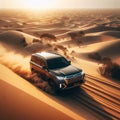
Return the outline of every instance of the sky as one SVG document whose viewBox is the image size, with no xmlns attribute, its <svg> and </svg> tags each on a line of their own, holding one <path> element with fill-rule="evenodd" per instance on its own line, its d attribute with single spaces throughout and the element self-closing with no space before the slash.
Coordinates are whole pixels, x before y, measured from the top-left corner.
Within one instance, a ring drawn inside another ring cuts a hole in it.
<svg viewBox="0 0 120 120">
<path fill-rule="evenodd" d="M 0 8 L 11 8 L 15 9 L 13 8 L 17 9 L 16 8 L 20 9 L 24 8 L 29 9 L 48 9 L 52 8 L 50 9 L 59 8 L 120 8 L 120 0 L 0 0 Z"/>
</svg>

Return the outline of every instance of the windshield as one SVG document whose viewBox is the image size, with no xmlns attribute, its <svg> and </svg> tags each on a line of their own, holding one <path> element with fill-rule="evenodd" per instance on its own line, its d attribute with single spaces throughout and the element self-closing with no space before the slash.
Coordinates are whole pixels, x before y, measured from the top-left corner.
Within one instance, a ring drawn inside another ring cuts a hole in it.
<svg viewBox="0 0 120 120">
<path fill-rule="evenodd" d="M 58 57 L 60 58 L 55 58 L 47 60 L 48 69 L 55 69 L 65 67 L 71 64 L 69 63 L 71 62 L 67 61 L 64 57 Z"/>
</svg>

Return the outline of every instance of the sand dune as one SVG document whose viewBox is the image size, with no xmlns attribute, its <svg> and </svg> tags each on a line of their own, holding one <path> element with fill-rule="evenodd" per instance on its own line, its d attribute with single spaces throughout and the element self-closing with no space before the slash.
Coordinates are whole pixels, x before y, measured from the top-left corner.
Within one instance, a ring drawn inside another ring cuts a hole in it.
<svg viewBox="0 0 120 120">
<path fill-rule="evenodd" d="M 82 44 L 78 45 L 81 47 L 71 46 L 73 47 L 69 48 L 71 52 L 72 55 L 78 57 L 76 58 L 84 59 L 88 60 L 88 61 L 92 59 L 89 59 L 88 55 L 91 54 L 97 53 L 102 57 L 108 57 L 112 59 L 112 61 L 117 63 L 120 64 L 119 60 L 120 58 L 120 51 L 119 53 L 120 49 L 120 41 L 118 38 L 117 40 L 115 39 L 113 40 L 103 41 L 92 44 L 93 43 L 89 42 L 91 44 L 84 44 L 80 45 Z M 73 50 L 74 52 L 74 53 L 72 52 Z"/>
<path fill-rule="evenodd" d="M 115 31 L 119 30 L 119 26 L 118 28 L 109 26 L 101 25 L 95 25 L 86 29 L 84 27 L 84 31 L 87 33 L 97 32 L 106 31 L 110 31 L 108 30 L 113 31 L 115 30 Z"/>
<path fill-rule="evenodd" d="M 98 43 L 106 41 L 115 40 L 120 38 L 120 31 L 113 31 L 109 30 L 105 31 L 103 29 L 102 33 L 101 31 L 97 32 L 93 32 L 91 31 L 90 33 L 86 33 L 83 29 L 83 31 L 85 35 L 81 36 L 80 35 L 75 37 L 78 37 L 73 39 L 72 39 L 69 34 L 70 33 L 75 33 L 77 34 L 80 30 L 76 31 L 70 31 L 63 34 L 60 34 L 56 36 L 61 40 L 64 40 L 62 41 L 61 42 L 66 45 L 78 44 L 78 45 L 82 43 L 82 44 L 87 45 L 91 44 Z"/>
<path fill-rule="evenodd" d="M 4 32 L 0 34 L 0 40 L 1 42 L 9 44 L 19 46 L 17 47 L 22 46 L 20 47 L 24 46 L 24 41 L 26 43 L 24 36 L 19 32 L 15 31 L 7 31 L 9 32 Z"/>
<path fill-rule="evenodd" d="M 105 78 L 99 74 L 98 69 L 98 63 L 87 56 L 91 53 L 98 53 L 102 56 L 110 57 L 114 61 L 120 65 L 120 19 L 118 11 L 73 11 L 69 11 L 56 11 L 49 13 L 42 14 L 32 12 L 18 11 L 5 11 L 0 13 L 1 16 L 0 21 L 0 65 L 0 74 L 0 107 L 0 120 L 14 120 L 12 119 L 20 120 L 27 119 L 31 120 L 44 119 L 68 120 L 73 119 L 80 120 L 84 119 L 91 120 L 106 120 L 119 119 L 119 87 L 120 89 L 119 82 L 113 80 L 109 78 Z M 86 74 L 86 83 L 78 90 L 73 90 L 72 94 L 63 96 L 53 96 L 46 93 L 37 88 L 31 84 L 27 81 L 31 74 L 30 70 L 29 65 L 30 58 L 32 53 L 42 51 L 51 51 L 58 52 L 63 55 L 68 59 L 76 66 L 83 69 Z M 54 35 L 57 37 L 57 41 L 41 40 L 39 37 L 43 33 L 49 33 Z M 82 30 L 85 34 L 82 36 L 77 36 L 76 39 L 71 39 L 69 33 L 77 33 Z M 32 36 L 34 35 L 38 36 L 38 37 Z M 14 71 L 15 73 L 11 72 Z M 18 75 L 14 74 L 17 73 Z"/>
<path fill-rule="evenodd" d="M 13 47 L 15 47 L 15 48 L 14 52 L 18 51 L 18 53 L 21 52 L 19 53 L 26 54 L 24 53 L 29 54 L 34 53 L 40 51 L 54 51 L 54 47 L 55 46 L 58 44 L 62 45 L 63 44 L 66 46 L 73 46 L 73 50 L 76 45 L 78 46 L 81 48 L 79 48 L 82 54 L 85 53 L 85 54 L 87 53 L 96 52 L 100 54 L 101 56 L 105 56 L 112 57 L 114 56 L 113 60 L 118 61 L 115 59 L 119 59 L 119 52 L 118 52 L 120 47 L 119 43 L 119 39 L 117 39 L 119 36 L 119 31 L 107 31 L 92 33 L 86 34 L 85 36 L 77 38 L 77 40 L 63 40 L 59 42 L 59 41 L 56 42 L 54 46 L 53 45 L 49 43 L 50 44 L 46 44 L 44 41 L 38 42 L 33 42 L 34 39 L 39 40 L 41 40 L 33 36 L 22 32 L 16 31 L 8 31 L 1 34 L 0 35 L 0 40 L 3 44 L 4 47 L 7 48 L 11 47 L 12 45 L 11 51 L 13 51 Z M 82 48 L 79 46 L 84 46 L 86 47 Z M 78 49 L 77 47 L 77 51 L 79 51 Z M 64 51 L 63 53 L 66 51 L 62 50 Z M 9 46 L 7 47 L 4 46 Z"/>
<path fill-rule="evenodd" d="M 120 43 L 119 36 L 120 32 L 118 31 L 105 31 L 101 32 L 89 33 L 82 37 L 77 37 L 79 38 L 72 40 L 62 41 L 58 44 L 63 44 L 68 47 L 69 51 L 71 51 L 71 54 L 73 50 L 74 52 L 74 56 L 75 56 L 82 59 L 88 59 L 88 54 L 93 53 L 97 53 L 101 55 L 103 57 L 109 57 L 114 61 L 119 64 L 120 64 L 119 61 L 120 55 L 119 50 L 120 52 Z M 69 46 L 70 46 L 72 47 L 69 48 Z"/>
<path fill-rule="evenodd" d="M 60 41 L 60 44 L 68 45 L 72 45 L 70 46 L 75 45 L 76 45 L 80 46 L 93 44 L 96 43 L 104 42 L 107 41 L 105 42 L 115 40 L 116 41 L 119 37 L 120 32 L 118 31 L 104 31 L 102 32 L 88 33 L 81 37 L 82 36 L 79 36 L 75 39 L 71 39 L 69 35 L 67 34 L 69 33 L 62 35 L 64 36 L 60 36 L 60 39 L 64 39 Z M 78 32 L 77 30 L 76 33 Z"/>
<path fill-rule="evenodd" d="M 120 40 L 112 40 L 110 41 L 105 41 L 97 43 L 91 44 L 90 44 L 84 47 L 80 47 L 79 49 L 81 50 L 81 53 L 88 53 L 86 52 L 90 53 L 93 52 L 97 52 L 104 56 L 111 56 L 111 57 L 116 55 L 120 55 L 119 51 L 120 49 Z"/>
<path fill-rule="evenodd" d="M 113 41 L 108 44 L 104 47 L 103 47 L 95 52 L 99 53 L 102 57 L 108 57 L 112 59 L 112 61 L 120 65 L 120 60 L 119 62 L 120 58 L 120 51 L 119 53 L 120 49 L 120 40 L 115 40 L 117 41 Z"/>
<path fill-rule="evenodd" d="M 0 20 L 0 26 L 5 27 L 7 27 L 8 23 L 9 22 L 1 19 Z"/>
<path fill-rule="evenodd" d="M 3 42 L 7 42 L 9 44 L 20 44 L 20 41 L 22 43 L 24 39 L 27 44 L 31 44 L 32 43 L 34 39 L 36 39 L 40 40 L 40 39 L 31 35 L 29 35 L 25 33 L 18 31 L 13 30 L 9 30 L 9 31 L 4 32 L 0 34 L 0 40 Z"/>
<path fill-rule="evenodd" d="M 17 31 L 12 31 L 14 30 L 10 31 L 4 32 L 0 34 L 0 41 L 6 50 L 7 49 L 9 51 L 14 51 L 16 53 L 20 53 L 26 55 L 36 52 L 40 51 L 44 51 L 43 50 L 44 47 L 44 50 L 47 49 L 51 48 L 50 44 L 48 44 L 44 42 L 44 43 L 38 38 L 34 36 L 21 32 Z"/>
<path fill-rule="evenodd" d="M 82 120 L 84 118 L 80 117 L 79 117 L 71 111 L 67 109 L 63 106 L 54 102 L 53 100 L 49 98 L 40 91 L 33 86 L 29 83 L 23 79 L 18 76 L 10 70 L 5 67 L 6 66 L 0 65 L 0 68 L 2 72 L 0 74 L 0 96 L 1 94 L 0 101 L 0 107 L 1 105 L 0 114 L 0 119 L 5 120 L 11 120 L 15 119 L 20 120 L 25 119 L 34 120 L 34 119 L 38 120 L 42 119 L 46 120 L 48 119 L 67 120 L 71 120 L 77 118 Z"/>
<path fill-rule="evenodd" d="M 100 49 L 97 51 L 95 52 L 99 52 L 102 56 L 105 55 L 103 56 L 107 56 L 111 57 L 109 56 L 113 57 L 117 55 L 120 55 L 120 51 L 119 53 L 120 49 L 120 38 L 119 40 L 108 42 L 108 44 L 106 45 L 107 46 Z"/>
<path fill-rule="evenodd" d="M 111 36 L 111 37 L 120 38 L 120 31 L 104 31 L 99 33 L 102 35 Z"/>
<path fill-rule="evenodd" d="M 98 35 L 94 34 L 95 35 L 87 35 L 84 37 L 79 38 L 79 41 L 82 42 L 83 42 L 83 44 L 89 45 L 90 44 L 99 43 L 105 41 L 113 40 L 113 38 L 109 36 L 102 35 Z"/>
</svg>

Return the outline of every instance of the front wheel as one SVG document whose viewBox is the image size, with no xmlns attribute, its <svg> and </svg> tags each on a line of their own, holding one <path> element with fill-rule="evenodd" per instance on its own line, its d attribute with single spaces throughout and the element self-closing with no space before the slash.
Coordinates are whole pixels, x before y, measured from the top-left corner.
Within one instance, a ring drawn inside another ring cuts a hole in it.
<svg viewBox="0 0 120 120">
<path fill-rule="evenodd" d="M 49 79 L 48 82 L 48 83 L 51 87 L 51 90 L 53 94 L 57 93 L 58 89 L 57 90 L 57 86 L 53 80 Z"/>
</svg>

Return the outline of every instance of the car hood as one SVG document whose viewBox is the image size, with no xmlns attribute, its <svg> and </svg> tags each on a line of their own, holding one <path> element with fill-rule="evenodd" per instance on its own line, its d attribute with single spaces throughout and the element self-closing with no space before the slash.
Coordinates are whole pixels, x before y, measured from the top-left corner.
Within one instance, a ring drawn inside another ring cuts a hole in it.
<svg viewBox="0 0 120 120">
<path fill-rule="evenodd" d="M 74 74 L 81 72 L 82 72 L 82 70 L 75 67 L 71 65 L 68 66 L 63 68 L 52 70 L 51 71 L 52 73 L 58 76 L 66 76 Z"/>
</svg>

